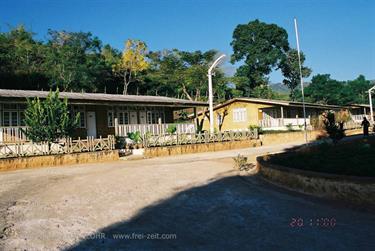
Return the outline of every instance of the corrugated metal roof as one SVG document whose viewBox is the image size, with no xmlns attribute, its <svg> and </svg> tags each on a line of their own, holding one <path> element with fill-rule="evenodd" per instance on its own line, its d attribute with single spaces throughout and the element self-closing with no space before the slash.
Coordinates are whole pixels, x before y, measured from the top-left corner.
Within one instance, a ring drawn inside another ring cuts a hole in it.
<svg viewBox="0 0 375 251">
<path fill-rule="evenodd" d="M 141 104 L 162 104 L 192 106 L 205 106 L 209 105 L 205 102 L 187 100 L 167 97 L 159 96 L 128 95 L 113 94 L 95 93 L 86 93 L 64 92 L 60 92 L 60 97 L 65 98 L 69 100 L 82 101 L 100 102 L 104 102 L 108 103 L 113 102 L 136 103 Z M 50 93 L 47 91 L 23 90 L 18 90 L 0 89 L 0 98 L 31 98 L 35 97 L 44 98 Z"/>
<path fill-rule="evenodd" d="M 236 98 L 229 100 L 214 107 L 214 109 L 217 109 L 237 101 L 244 102 L 250 102 L 266 104 L 282 105 L 286 106 L 297 107 L 302 107 L 302 102 L 293 101 L 277 100 L 268 99 L 252 98 Z M 327 109 L 336 109 L 345 108 L 345 106 L 331 105 L 327 105 L 315 103 L 311 103 L 305 102 L 305 106 L 308 107 L 320 108 Z"/>
<path fill-rule="evenodd" d="M 226 101 L 222 103 L 218 104 L 214 107 L 214 110 L 224 107 L 234 102 L 242 102 L 257 103 L 275 105 L 279 105 L 293 107 L 301 107 L 303 106 L 302 102 L 293 101 L 277 100 L 270 99 L 252 98 L 242 97 L 240 98 L 234 98 Z M 308 108 L 330 109 L 337 109 L 348 108 L 344 106 L 332 105 L 327 105 L 315 103 L 311 103 L 305 102 L 305 107 Z M 197 114 L 202 114 L 202 110 Z M 208 112 L 207 110 L 206 113 Z"/>
</svg>

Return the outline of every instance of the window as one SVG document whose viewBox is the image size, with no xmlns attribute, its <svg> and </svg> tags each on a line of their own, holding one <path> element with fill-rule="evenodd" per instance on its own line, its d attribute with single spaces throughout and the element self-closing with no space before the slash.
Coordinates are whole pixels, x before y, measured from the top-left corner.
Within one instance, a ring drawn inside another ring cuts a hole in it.
<svg viewBox="0 0 375 251">
<path fill-rule="evenodd" d="M 114 116 L 115 118 L 114 114 L 114 111 L 112 110 L 108 110 L 107 113 L 107 117 L 108 127 L 114 127 Z"/>
<path fill-rule="evenodd" d="M 0 121 L 0 126 L 1 124 L 4 126 L 17 126 L 24 125 L 24 106 L 20 106 L 19 104 L 4 104 L 2 113 L 0 117 L 2 117 L 2 121 Z"/>
<path fill-rule="evenodd" d="M 119 112 L 118 113 L 119 124 L 129 124 L 129 116 L 128 112 L 121 111 Z"/>
<path fill-rule="evenodd" d="M 159 122 L 159 118 L 161 119 L 161 123 L 164 123 L 165 119 L 164 116 L 164 112 L 162 111 L 154 110 L 150 110 L 152 111 L 147 111 L 147 123 L 150 124 L 158 124 Z"/>
<path fill-rule="evenodd" d="M 80 114 L 80 118 L 79 121 L 80 119 L 78 126 L 78 128 L 86 128 L 86 124 L 85 107 L 83 106 L 79 106 L 75 105 L 77 106 L 73 106 L 73 110 L 72 112 L 73 116 L 76 116 L 77 112 L 78 113 Z"/>
<path fill-rule="evenodd" d="M 233 110 L 233 122 L 245 122 L 247 117 L 247 113 L 246 108 L 236 108 L 234 109 Z"/>
</svg>

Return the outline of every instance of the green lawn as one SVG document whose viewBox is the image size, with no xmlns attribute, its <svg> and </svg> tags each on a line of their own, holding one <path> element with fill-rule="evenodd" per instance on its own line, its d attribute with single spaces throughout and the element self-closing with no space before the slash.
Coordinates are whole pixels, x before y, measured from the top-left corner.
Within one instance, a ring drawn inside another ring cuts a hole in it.
<svg viewBox="0 0 375 251">
<path fill-rule="evenodd" d="M 360 176 L 375 177 L 375 136 L 367 139 L 361 139 L 350 142 L 341 143 L 337 145 L 323 144 L 313 147 L 306 151 L 291 151 L 271 157 L 270 162 L 284 166 L 306 170 L 336 174 L 347 175 Z"/>
</svg>

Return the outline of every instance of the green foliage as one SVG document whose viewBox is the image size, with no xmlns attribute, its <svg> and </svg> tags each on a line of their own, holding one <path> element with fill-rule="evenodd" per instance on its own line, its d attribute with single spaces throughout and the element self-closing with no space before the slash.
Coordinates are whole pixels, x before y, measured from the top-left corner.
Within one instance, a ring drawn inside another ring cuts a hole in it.
<svg viewBox="0 0 375 251">
<path fill-rule="evenodd" d="M 231 43 L 234 52 L 231 58 L 232 63 L 238 62 L 244 60 L 245 64 L 237 69 L 236 76 L 239 77 L 245 77 L 247 80 L 236 87 L 241 90 L 245 96 L 250 96 L 253 88 L 259 85 L 263 85 L 267 83 L 266 76 L 271 73 L 272 69 L 278 66 L 285 56 L 285 53 L 289 50 L 288 35 L 284 29 L 274 24 L 267 24 L 258 20 L 249 22 L 248 24 L 241 24 L 236 27 L 233 33 L 233 40 Z"/>
<path fill-rule="evenodd" d="M 169 96 L 176 96 L 182 98 L 186 98 L 190 100 L 207 100 L 207 94 L 208 90 L 207 81 L 208 83 L 207 72 L 209 67 L 216 57 L 217 51 L 213 50 L 209 50 L 205 52 L 200 51 L 188 52 L 175 49 L 171 50 L 168 50 L 152 52 L 148 55 L 150 62 L 150 68 L 145 77 L 146 79 L 146 83 L 145 87 L 148 94 Z M 227 80 L 220 68 L 215 68 L 215 76 L 213 77 L 214 87 L 214 96 L 216 100 L 225 100 L 230 93 L 230 89 L 227 85 Z"/>
<path fill-rule="evenodd" d="M 364 76 L 360 75 L 359 77 L 354 80 L 350 81 L 338 81 L 331 78 L 329 74 L 323 74 L 325 75 L 318 74 L 313 77 L 310 84 L 305 88 L 305 96 L 307 101 L 315 103 L 329 104 L 340 105 L 357 104 L 368 103 L 368 97 L 366 91 L 372 86 L 370 81 L 366 80 Z M 298 92 L 298 98 L 300 101 L 301 97 Z"/>
<path fill-rule="evenodd" d="M 170 124 L 166 130 L 168 132 L 166 133 L 173 134 L 177 131 L 177 128 L 175 124 L 171 124 L 171 126 Z"/>
<path fill-rule="evenodd" d="M 262 134 L 263 132 L 263 131 L 262 127 L 261 127 L 257 125 L 249 125 L 248 129 L 252 131 L 257 130 L 258 132 L 258 134 Z"/>
<path fill-rule="evenodd" d="M 286 125 L 286 127 L 288 131 L 292 131 L 293 129 L 293 125 L 290 123 Z"/>
<path fill-rule="evenodd" d="M 283 74 L 284 78 L 283 82 L 290 90 L 290 97 L 291 101 L 296 99 L 296 95 L 297 87 L 299 86 L 300 82 L 300 74 L 299 67 L 298 54 L 297 50 L 293 49 L 291 49 L 286 53 L 286 57 L 283 58 L 280 64 L 280 68 Z M 305 56 L 301 51 L 300 56 L 302 68 L 302 74 L 303 78 L 305 78 L 309 77 L 311 73 L 311 69 L 307 67 L 303 66 L 305 60 Z"/>
<path fill-rule="evenodd" d="M 138 144 L 142 142 L 142 137 L 140 132 L 138 131 L 134 132 L 131 132 L 127 134 L 128 138 L 132 140 L 135 144 Z"/>
<path fill-rule="evenodd" d="M 61 100 L 59 97 L 59 92 L 58 90 L 54 92 L 51 91 L 45 100 L 41 101 L 39 98 L 28 100 L 28 105 L 25 111 L 25 123 L 28 128 L 25 132 L 28 138 L 35 142 L 45 141 L 50 143 L 66 137 L 71 136 L 79 121 L 79 114 L 73 116 L 69 113 L 67 99 Z"/>
</svg>

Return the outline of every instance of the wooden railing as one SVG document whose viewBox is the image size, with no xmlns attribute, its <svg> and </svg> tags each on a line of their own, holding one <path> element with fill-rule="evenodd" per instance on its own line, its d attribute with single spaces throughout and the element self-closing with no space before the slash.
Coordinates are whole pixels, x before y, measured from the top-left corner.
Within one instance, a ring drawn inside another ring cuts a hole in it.
<svg viewBox="0 0 375 251">
<path fill-rule="evenodd" d="M 25 134 L 21 129 L 21 128 L 25 130 L 26 130 L 27 127 L 25 126 L 19 127 L 0 127 L 0 143 L 6 143 L 23 141 L 27 141 L 27 138 Z"/>
<path fill-rule="evenodd" d="M 259 121 L 259 126 L 263 128 L 267 128 L 284 127 L 289 125 L 292 126 L 303 126 L 304 124 L 304 118 L 267 118 L 269 119 L 264 119 Z M 310 125 L 310 118 L 306 118 L 306 124 L 309 125 Z"/>
<path fill-rule="evenodd" d="M 19 141 L 15 143 L 0 144 L 0 158 L 4 158 L 26 156 L 45 155 L 70 153 L 91 152 L 105 150 L 113 150 L 115 147 L 115 137 L 109 134 L 108 138 L 98 138 L 88 137 L 85 139 L 81 139 L 73 140 L 70 138 L 60 141 L 62 142 L 48 144 L 47 142 L 41 142 L 37 143 L 31 142 Z"/>
<path fill-rule="evenodd" d="M 369 120 L 370 122 L 370 115 L 362 114 L 358 114 L 360 115 L 351 115 L 352 120 L 356 122 L 362 122 L 363 118 L 366 117 L 368 121 Z"/>
<path fill-rule="evenodd" d="M 252 131 L 232 131 L 220 133 L 212 133 L 214 134 L 205 133 L 195 134 L 197 133 L 179 134 L 172 134 L 156 135 L 148 136 L 144 135 L 143 142 L 144 147 L 150 147 L 169 146 L 176 145 L 195 144 L 208 143 L 219 142 L 236 141 L 254 139 L 258 139 L 258 133 L 256 129 Z"/>
<path fill-rule="evenodd" d="M 153 135 L 157 135 L 166 134 L 167 132 L 167 128 L 174 125 L 176 126 L 176 133 L 194 133 L 196 132 L 195 125 L 194 123 L 172 124 L 117 124 L 117 126 L 115 122 L 115 135 L 118 136 L 127 136 L 128 133 L 135 132 L 139 131 L 141 135 L 148 133 Z"/>
</svg>

